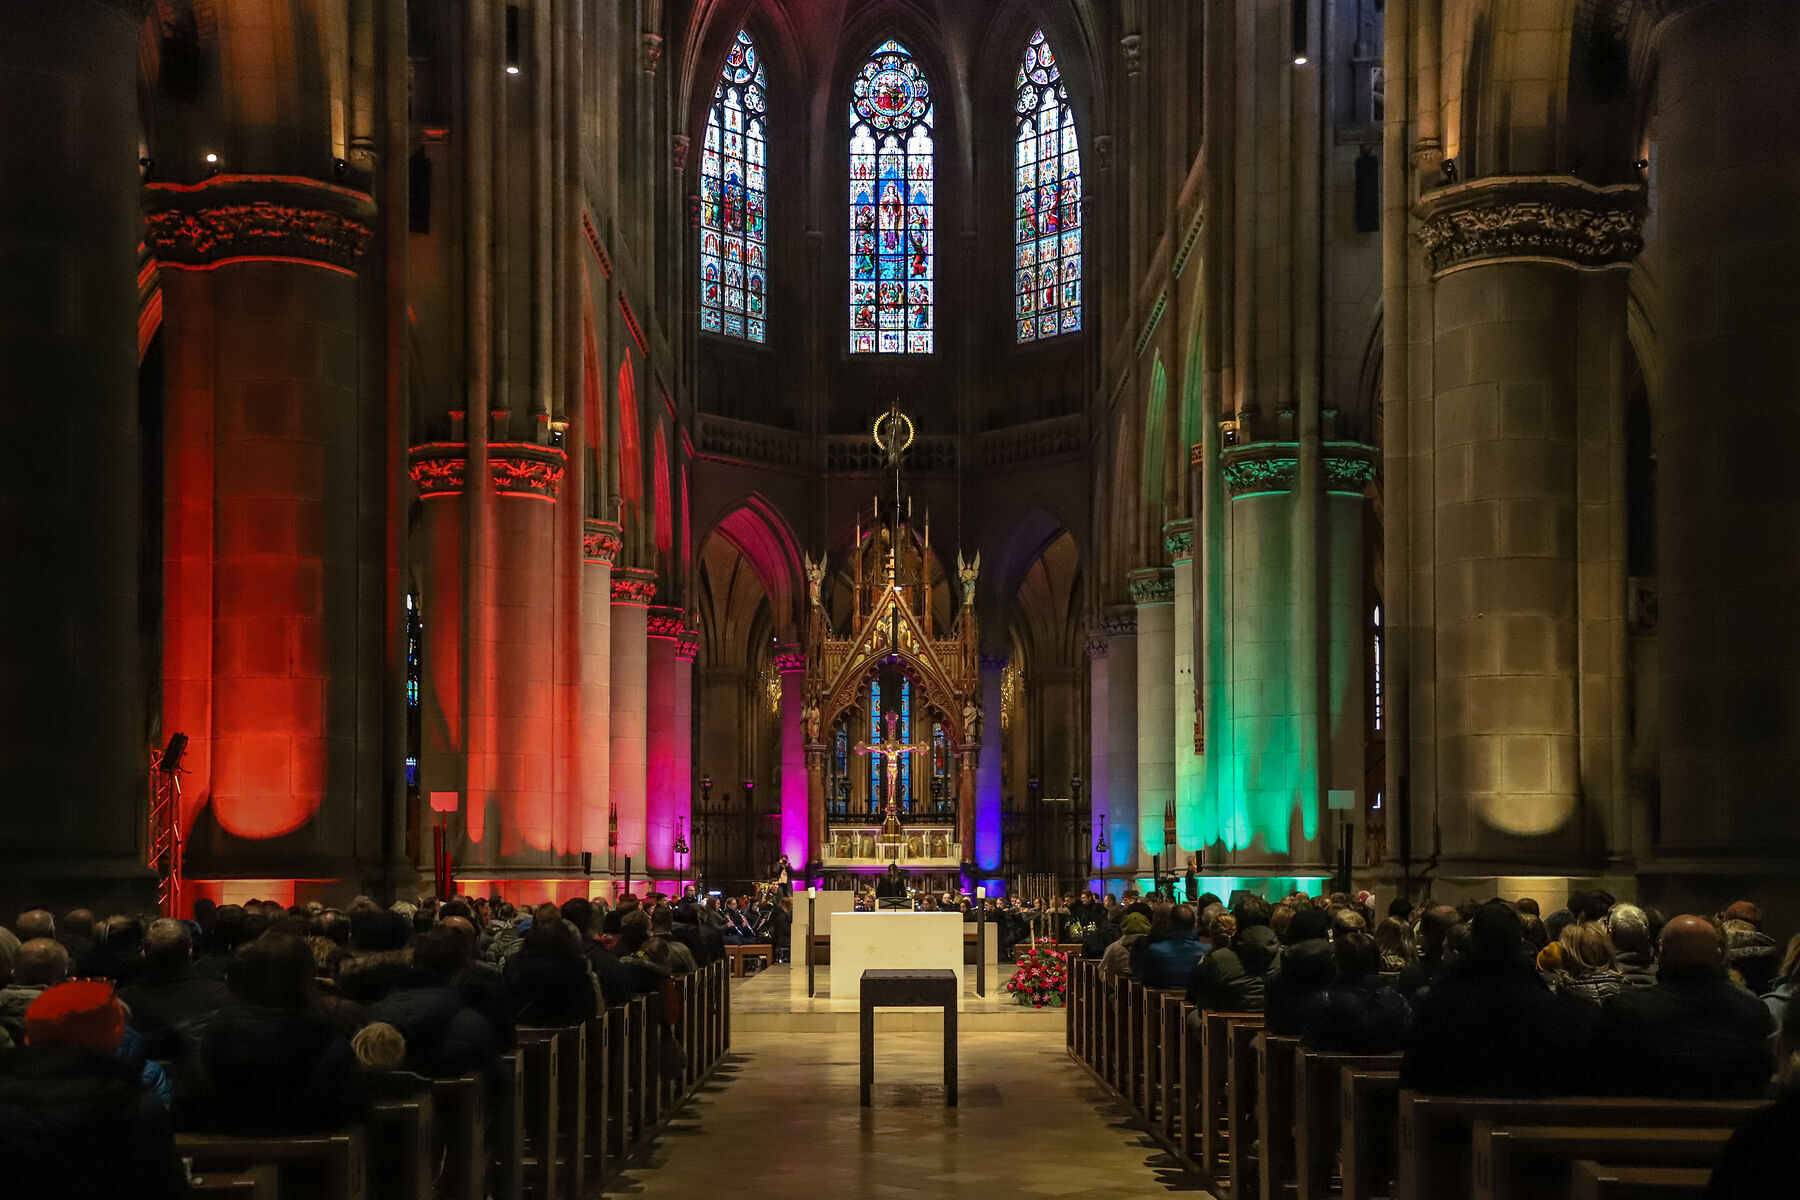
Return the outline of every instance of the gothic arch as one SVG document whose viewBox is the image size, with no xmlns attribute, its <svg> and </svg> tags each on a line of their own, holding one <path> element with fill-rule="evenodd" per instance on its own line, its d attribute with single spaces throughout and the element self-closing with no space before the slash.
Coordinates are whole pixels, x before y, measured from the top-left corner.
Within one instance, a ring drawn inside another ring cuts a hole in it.
<svg viewBox="0 0 1800 1200">
<path fill-rule="evenodd" d="M 805 593 L 802 554 L 798 538 L 784 516 L 762 494 L 753 492 L 712 526 L 697 543 L 704 547 L 714 534 L 726 541 L 749 563 L 767 597 L 778 637 L 787 642 L 797 639 L 801 602 Z"/>
</svg>

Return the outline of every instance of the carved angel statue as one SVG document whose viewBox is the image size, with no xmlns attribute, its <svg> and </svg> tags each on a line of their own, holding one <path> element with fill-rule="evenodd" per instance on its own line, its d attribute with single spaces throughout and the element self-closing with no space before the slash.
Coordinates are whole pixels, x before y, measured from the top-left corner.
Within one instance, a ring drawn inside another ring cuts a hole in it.
<svg viewBox="0 0 1800 1200">
<path fill-rule="evenodd" d="M 977 705 L 971 702 L 965 702 L 963 710 L 964 740 L 966 744 L 978 744 L 981 736 L 981 714 Z"/>
<path fill-rule="evenodd" d="M 808 584 L 810 603 L 815 607 L 822 607 L 821 588 L 826 569 L 825 558 L 822 554 L 816 561 L 809 556 L 804 556 L 804 569 Z"/>
<path fill-rule="evenodd" d="M 803 718 L 806 740 L 810 743 L 818 743 L 819 739 L 821 719 L 821 712 L 819 706 L 815 703 L 810 703 L 803 709 Z"/>
<path fill-rule="evenodd" d="M 962 587 L 965 606 L 973 603 L 975 596 L 975 589 L 980 567 L 980 552 L 976 552 L 972 559 L 966 560 L 959 550 L 957 557 L 958 576 Z"/>
</svg>

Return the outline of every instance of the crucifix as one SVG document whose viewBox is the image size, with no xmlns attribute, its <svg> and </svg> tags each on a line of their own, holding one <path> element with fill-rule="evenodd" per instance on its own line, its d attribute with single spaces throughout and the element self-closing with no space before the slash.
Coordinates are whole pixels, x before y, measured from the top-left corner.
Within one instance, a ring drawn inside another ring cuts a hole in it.
<svg viewBox="0 0 1800 1200">
<path fill-rule="evenodd" d="M 925 744 L 912 744 L 903 742 L 898 735 L 899 714 L 890 712 L 886 716 L 886 738 L 873 744 L 859 743 L 854 747 L 856 754 L 872 756 L 883 760 L 888 794 L 891 803 L 895 793 L 901 755 L 926 751 L 930 747 Z"/>
</svg>

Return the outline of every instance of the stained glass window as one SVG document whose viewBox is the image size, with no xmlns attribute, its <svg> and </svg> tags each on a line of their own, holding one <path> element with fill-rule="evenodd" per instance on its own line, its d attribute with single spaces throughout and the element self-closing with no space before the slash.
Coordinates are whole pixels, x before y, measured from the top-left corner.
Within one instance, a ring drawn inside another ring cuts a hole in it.
<svg viewBox="0 0 1800 1200">
<path fill-rule="evenodd" d="M 901 701 L 900 739 L 903 744 L 911 744 L 910 713 L 911 680 L 902 680 Z M 904 806 L 909 810 L 911 806 L 911 770 L 913 754 L 909 752 L 901 754 L 899 781 L 900 798 Z"/>
<path fill-rule="evenodd" d="M 879 680 L 871 683 L 870 729 L 869 744 L 872 747 L 882 742 L 881 727 L 881 686 Z M 870 769 L 869 809 L 873 812 L 879 810 L 881 803 L 881 770 L 882 756 L 872 752 L 869 756 Z"/>
<path fill-rule="evenodd" d="M 701 166 L 701 330 L 760 343 L 766 341 L 766 201 L 765 120 L 766 79 L 760 55 L 747 31 L 739 31 L 724 65 L 707 118 Z"/>
<path fill-rule="evenodd" d="M 1016 223 L 1016 335 L 1020 344 L 1081 329 L 1081 234 L 1082 186 L 1079 150 L 1074 117 L 1055 56 L 1041 30 L 1032 35 L 1017 76 L 1015 213 Z"/>
<path fill-rule="evenodd" d="M 910 52 L 892 39 L 877 48 L 854 79 L 850 115 L 850 349 L 852 353 L 931 353 L 934 348 L 934 110 L 928 82 Z"/>
</svg>

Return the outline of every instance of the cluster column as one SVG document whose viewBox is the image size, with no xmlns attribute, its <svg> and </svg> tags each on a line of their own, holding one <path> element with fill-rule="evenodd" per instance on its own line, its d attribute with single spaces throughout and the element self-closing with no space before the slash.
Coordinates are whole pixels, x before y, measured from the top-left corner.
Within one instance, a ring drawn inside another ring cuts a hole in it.
<svg viewBox="0 0 1800 1200">
<path fill-rule="evenodd" d="M 1097 876 L 1109 866 L 1110 853 L 1103 854 L 1094 848 L 1109 839 L 1106 827 L 1112 794 L 1110 774 L 1109 649 L 1108 638 L 1095 632 L 1087 638 L 1086 651 L 1089 662 L 1089 718 L 1088 789 L 1090 816 L 1086 853 L 1091 871 Z"/>
<path fill-rule="evenodd" d="M 1174 798 L 1176 778 L 1174 737 L 1175 719 L 1174 680 L 1174 585 L 1172 572 L 1165 568 L 1143 568 L 1130 574 L 1129 591 L 1137 610 L 1137 827 L 1134 834 L 1140 856 L 1164 855 L 1166 816 Z"/>
<path fill-rule="evenodd" d="M 1108 849 L 1105 868 L 1132 873 L 1138 868 L 1138 628 L 1136 607 L 1118 607 L 1102 612 L 1100 624 L 1106 639 L 1107 712 L 1106 719 L 1108 808 L 1104 809 L 1105 832 Z"/>
<path fill-rule="evenodd" d="M 1172 745 L 1175 761 L 1175 806 L 1177 846 L 1184 851 L 1199 850 L 1208 842 L 1201 818 L 1202 762 L 1194 752 L 1196 716 L 1194 566 L 1192 520 L 1184 519 L 1165 525 L 1165 546 L 1171 558 L 1173 587 L 1173 718 Z"/>
<path fill-rule="evenodd" d="M 685 616 L 679 608 L 653 607 L 646 612 L 646 731 L 647 739 L 646 854 L 648 871 L 673 874 L 677 867 L 675 850 L 677 805 L 682 798 L 676 794 L 677 732 L 677 642 L 685 631 Z"/>
<path fill-rule="evenodd" d="M 981 746 L 976 779 L 976 787 L 973 852 L 966 844 L 963 853 L 972 857 L 979 871 L 992 873 L 1000 869 L 1003 851 L 1003 740 L 1004 674 L 1010 658 L 1003 654 L 983 654 L 979 657 L 981 694 Z"/>
<path fill-rule="evenodd" d="M 618 524 L 589 518 L 585 523 L 581 595 L 581 757 L 578 850 L 602 856 L 607 846 L 610 819 L 612 571 L 622 548 L 622 530 Z"/>
<path fill-rule="evenodd" d="M 778 647 L 773 661 L 781 684 L 780 821 L 781 852 L 787 856 L 797 876 L 822 851 L 824 815 L 822 801 L 815 807 L 810 794 L 806 753 L 805 720 L 805 656 L 798 647 L 790 644 Z M 772 868 L 773 864 L 753 864 L 759 870 Z"/>
<path fill-rule="evenodd" d="M 0 555 L 9 580 L 0 593 L 0 754 L 17 797 L 0 821 L 0 890 L 21 904 L 112 895 L 122 904 L 141 899 L 149 883 L 139 853 L 146 742 L 137 630 L 140 537 L 135 252 L 142 235 L 137 168 L 137 50 L 141 20 L 133 3 L 73 0 L 57 5 L 12 6 L 0 25 L 0 92 L 31 104 L 0 131 L 0 232 L 6 235 L 7 288 L 0 318 L 0 439 L 8 460 L 0 478 Z M 193 646 L 195 671 L 206 671 L 204 646 Z"/>
<path fill-rule="evenodd" d="M 655 572 L 641 567 L 614 567 L 612 580 L 611 645 L 611 716 L 609 773 L 613 823 L 616 830 L 615 869 L 623 869 L 623 857 L 630 856 L 634 865 L 646 864 L 647 834 L 647 622 L 649 606 L 656 593 Z"/>
</svg>

